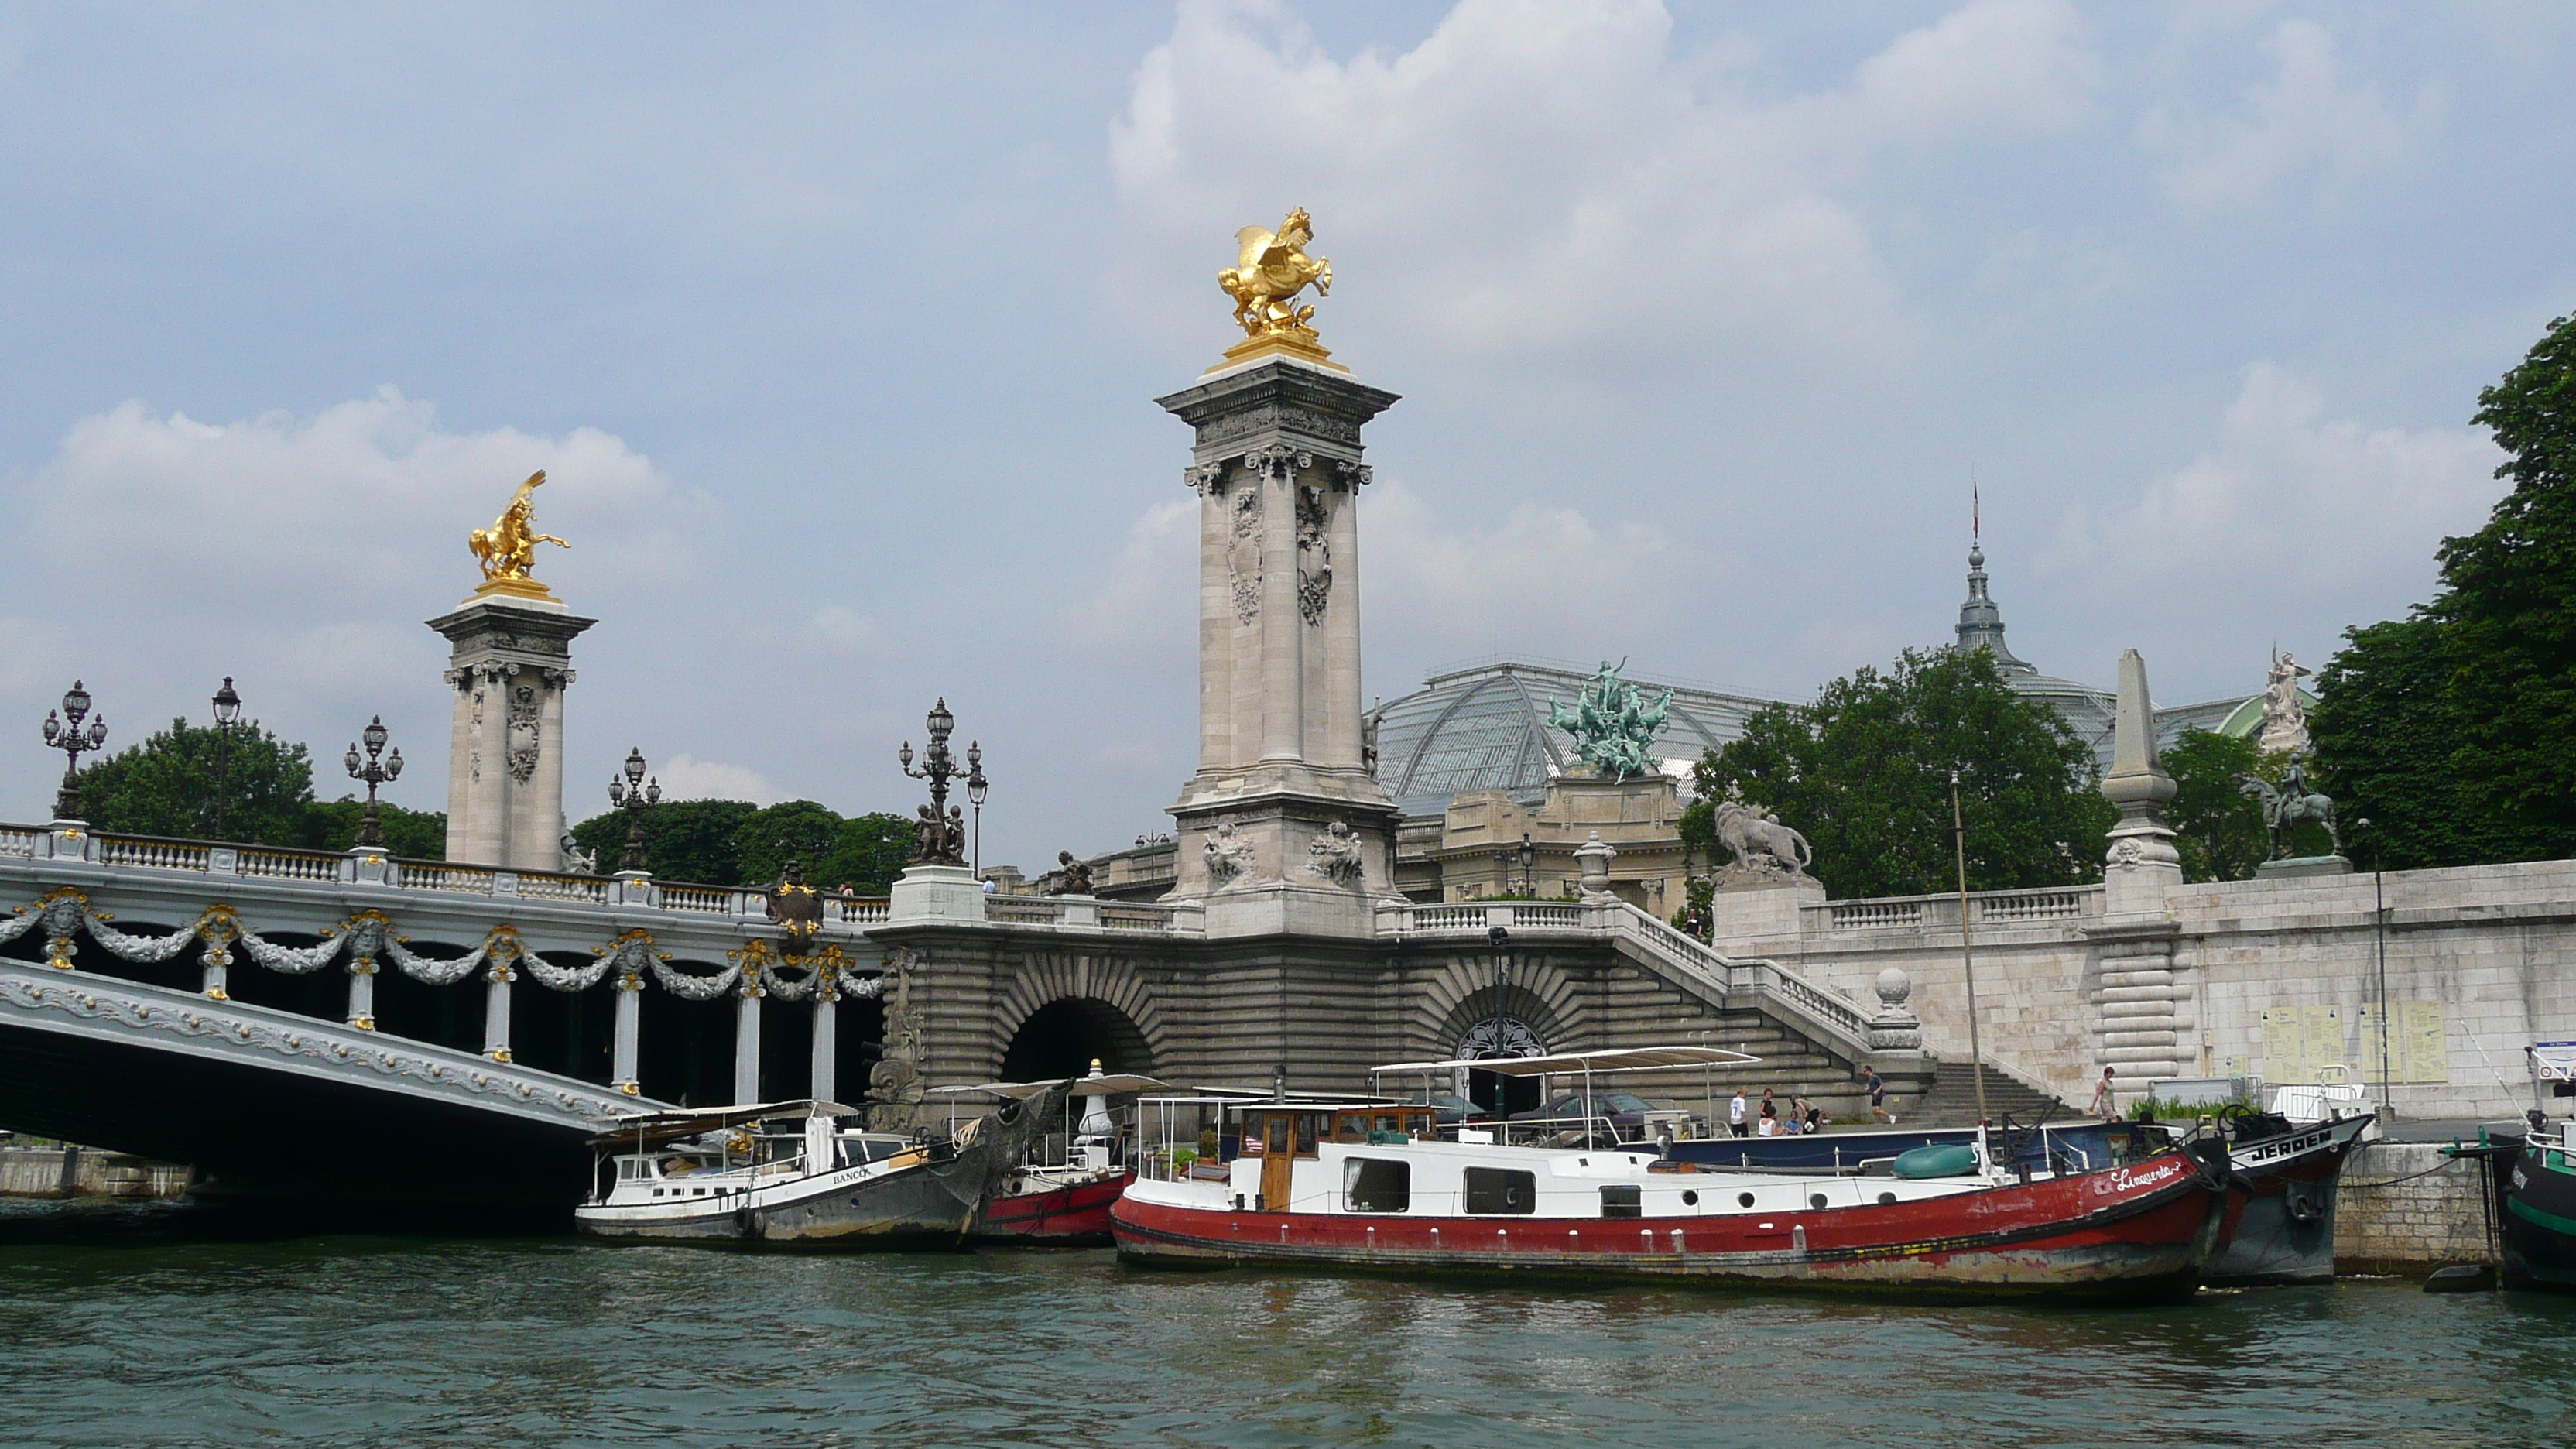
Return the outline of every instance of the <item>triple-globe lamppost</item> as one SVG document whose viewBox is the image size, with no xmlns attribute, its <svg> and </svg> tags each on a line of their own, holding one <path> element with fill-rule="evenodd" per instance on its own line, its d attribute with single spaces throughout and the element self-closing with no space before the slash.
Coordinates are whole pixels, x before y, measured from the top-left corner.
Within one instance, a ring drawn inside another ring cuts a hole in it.
<svg viewBox="0 0 2576 1449">
<path fill-rule="evenodd" d="M 362 846 L 383 846 L 377 790 L 380 785 L 397 779 L 404 765 L 398 748 L 385 755 L 388 732 L 377 715 L 362 732 L 365 754 L 362 760 L 358 743 L 350 745 L 344 757 L 347 773 L 367 786 L 367 801 L 360 821 L 355 844 Z"/>
<path fill-rule="evenodd" d="M 77 762 L 80 754 L 101 749 L 108 734 L 103 715 L 91 716 L 93 698 L 79 679 L 63 697 L 58 712 L 50 709 L 41 729 L 46 746 L 63 750 L 67 756 L 66 772 L 57 794 L 55 817 L 63 821 L 80 819 L 80 792 Z"/>
<path fill-rule="evenodd" d="M 630 822 L 626 840 L 619 862 L 619 871 L 641 871 L 647 867 L 641 824 L 644 811 L 659 802 L 658 776 L 646 783 L 647 764 L 638 747 L 633 747 L 622 768 L 622 778 L 614 773 L 607 788 L 612 808 L 625 810 Z"/>
<path fill-rule="evenodd" d="M 990 786 L 982 772 L 980 742 L 970 742 L 962 770 L 949 744 L 956 720 L 941 696 L 926 718 L 928 743 L 921 756 L 921 768 L 914 769 L 914 753 L 907 739 L 898 752 L 899 763 L 906 776 L 928 782 L 932 799 L 916 826 L 918 859 L 927 864 L 965 865 L 962 832 L 947 801 L 951 780 L 961 781 L 977 811 L 975 851 L 979 869 L 980 843 L 980 810 Z"/>
</svg>

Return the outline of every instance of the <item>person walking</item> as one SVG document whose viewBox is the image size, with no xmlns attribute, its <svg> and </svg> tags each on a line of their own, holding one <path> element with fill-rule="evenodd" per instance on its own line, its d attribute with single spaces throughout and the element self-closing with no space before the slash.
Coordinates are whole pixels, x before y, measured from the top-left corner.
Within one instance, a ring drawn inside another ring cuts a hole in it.
<svg viewBox="0 0 2576 1449">
<path fill-rule="evenodd" d="M 1875 1072 L 1873 1064 L 1864 1064 L 1862 1084 L 1868 1095 L 1873 1122 L 1883 1122 L 1888 1125 L 1896 1125 L 1898 1118 L 1886 1107 L 1886 1086 L 1882 1078 Z"/>
<path fill-rule="evenodd" d="M 1747 1117 L 1748 1105 L 1743 1089 L 1738 1087 L 1730 1103 L 1728 1118 L 1731 1135 L 1737 1138 L 1747 1137 L 1749 1132 Z"/>
<path fill-rule="evenodd" d="M 2119 1116 L 2115 1095 L 2114 1068 L 2106 1065 L 2103 1070 L 2090 1106 L 2091 1112 L 2106 1122 L 2117 1121 Z"/>
</svg>

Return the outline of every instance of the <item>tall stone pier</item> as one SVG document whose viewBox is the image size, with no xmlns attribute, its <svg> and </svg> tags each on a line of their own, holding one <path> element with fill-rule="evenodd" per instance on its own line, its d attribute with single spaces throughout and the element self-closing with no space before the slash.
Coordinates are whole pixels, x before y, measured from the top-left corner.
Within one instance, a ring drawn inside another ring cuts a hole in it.
<svg viewBox="0 0 2576 1449">
<path fill-rule="evenodd" d="M 570 665 L 569 643 L 596 621 L 573 615 L 553 596 L 486 589 L 456 611 L 428 622 L 452 643 L 451 663 L 444 677 L 453 691 L 446 855 L 448 860 L 522 870 L 551 871 L 561 869 L 564 693 L 575 677 Z"/>
<path fill-rule="evenodd" d="M 1201 498 L 1200 766 L 1173 808 L 1180 840 L 1175 898 L 1205 899 L 1209 934 L 1369 935 L 1374 898 L 1392 894 L 1394 811 L 1367 762 L 1360 674 L 1358 498 L 1369 477 L 1361 446 L 1362 426 L 1396 401 L 1396 395 L 1355 381 L 1339 365 L 1286 349 L 1212 371 L 1195 386 L 1157 401 L 1197 431 L 1187 482 Z"/>
</svg>

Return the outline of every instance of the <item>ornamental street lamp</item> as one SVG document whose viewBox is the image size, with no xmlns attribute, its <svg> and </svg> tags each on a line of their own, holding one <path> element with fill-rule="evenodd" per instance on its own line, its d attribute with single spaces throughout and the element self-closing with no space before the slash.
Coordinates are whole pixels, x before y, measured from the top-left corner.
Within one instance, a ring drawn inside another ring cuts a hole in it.
<svg viewBox="0 0 2576 1449">
<path fill-rule="evenodd" d="M 368 793 L 355 844 L 362 846 L 379 846 L 383 844 L 377 790 L 381 784 L 397 779 L 404 765 L 398 748 L 384 756 L 388 732 L 377 715 L 362 732 L 365 750 L 363 763 L 357 743 L 350 745 L 344 757 L 348 775 L 366 784 Z"/>
<path fill-rule="evenodd" d="M 973 741 L 967 753 L 969 771 L 965 782 L 968 796 L 973 812 L 971 864 L 973 870 L 980 881 L 980 812 L 988 797 L 989 783 L 982 769 L 980 741 Z"/>
<path fill-rule="evenodd" d="M 613 772 L 607 791 L 613 808 L 627 811 L 630 824 L 619 865 L 620 871 L 641 871 L 646 868 L 641 823 L 645 809 L 659 802 L 658 777 L 645 784 L 646 762 L 638 747 L 633 747 L 623 765 L 623 779 Z"/>
<path fill-rule="evenodd" d="M 80 791 L 77 776 L 77 761 L 80 754 L 101 749 L 108 734 L 103 715 L 90 718 L 93 699 L 78 679 L 62 699 L 59 714 L 50 709 L 41 729 L 47 747 L 62 749 L 67 755 L 66 773 L 58 790 L 55 812 L 57 820 L 79 819 Z M 86 731 L 83 727 L 84 718 L 89 720 Z"/>
<path fill-rule="evenodd" d="M 1531 834 L 1525 832 L 1518 847 L 1517 854 L 1523 877 L 1523 894 L 1535 897 L 1534 868 L 1537 853 Z"/>
<path fill-rule="evenodd" d="M 914 755 L 908 739 L 902 744 L 898 756 L 901 769 L 909 777 L 929 782 L 932 803 L 920 808 L 916 830 L 916 859 L 924 864 L 963 865 L 966 844 L 962 819 L 946 804 L 951 781 L 969 773 L 960 769 L 948 743 L 956 720 L 941 697 L 926 718 L 928 743 L 921 757 L 921 769 L 914 769 Z M 980 745 L 972 745 L 970 765 L 980 768 Z"/>
<path fill-rule="evenodd" d="M 232 677 L 226 676 L 212 699 L 212 709 L 217 731 L 212 839 L 223 839 L 230 736 L 242 710 L 242 700 L 234 688 Z"/>
</svg>

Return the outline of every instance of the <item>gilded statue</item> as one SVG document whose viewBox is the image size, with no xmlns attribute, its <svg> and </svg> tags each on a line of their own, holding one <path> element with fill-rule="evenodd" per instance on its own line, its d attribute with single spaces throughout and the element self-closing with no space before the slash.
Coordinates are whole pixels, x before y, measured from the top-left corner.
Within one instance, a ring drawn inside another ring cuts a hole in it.
<svg viewBox="0 0 2576 1449">
<path fill-rule="evenodd" d="M 1237 267 L 1221 270 L 1218 278 L 1221 288 L 1236 301 L 1235 318 L 1251 338 L 1286 334 L 1312 342 L 1312 305 L 1298 306 L 1294 299 L 1311 282 L 1319 295 L 1328 295 L 1332 278 L 1329 258 L 1309 258 L 1302 249 L 1313 239 L 1311 220 L 1304 208 L 1292 209 L 1276 232 L 1250 225 L 1238 231 L 1239 257 Z"/>
<path fill-rule="evenodd" d="M 536 544 L 545 542 L 568 548 L 568 542 L 560 537 L 535 531 L 531 492 L 545 481 L 546 474 L 540 469 L 520 485 L 508 506 L 489 528 L 472 530 L 468 545 L 477 558 L 487 582 L 530 579 Z"/>
</svg>

